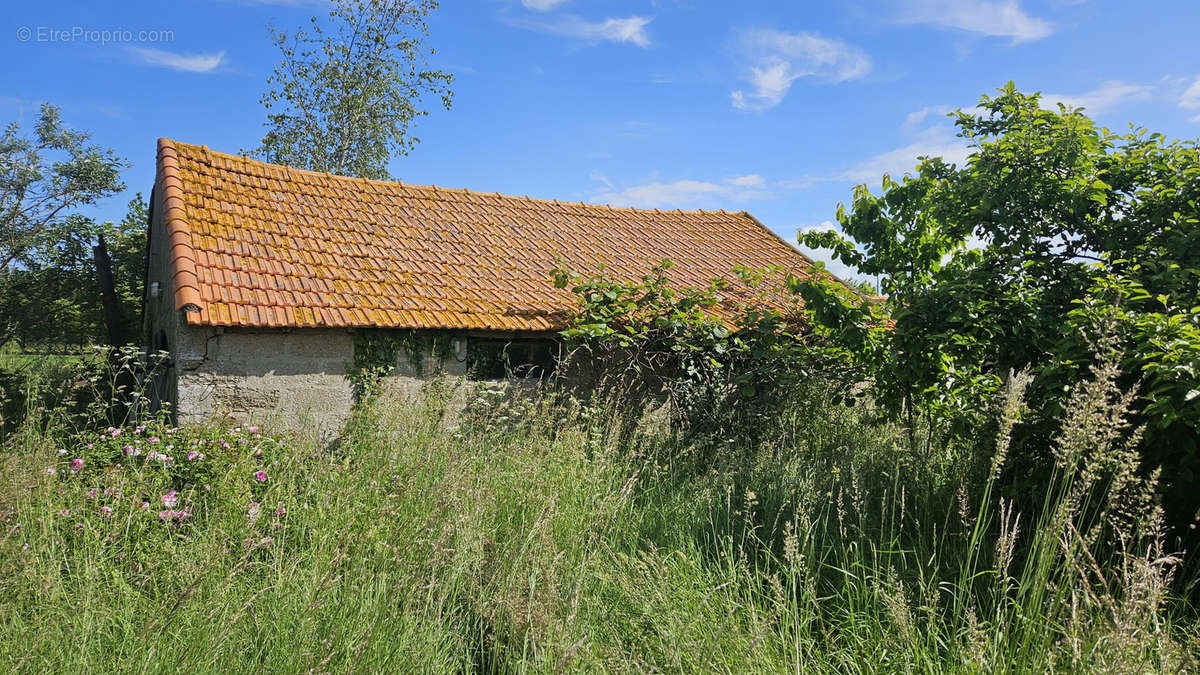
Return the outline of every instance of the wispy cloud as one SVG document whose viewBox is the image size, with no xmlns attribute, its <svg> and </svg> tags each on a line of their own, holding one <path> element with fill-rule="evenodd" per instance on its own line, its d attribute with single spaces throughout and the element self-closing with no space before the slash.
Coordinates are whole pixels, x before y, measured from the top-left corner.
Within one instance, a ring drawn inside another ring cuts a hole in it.
<svg viewBox="0 0 1200 675">
<path fill-rule="evenodd" d="M 860 160 L 844 169 L 821 177 L 804 179 L 787 183 L 788 187 L 806 187 L 815 183 L 833 181 L 876 182 L 886 173 L 896 177 L 915 170 L 919 157 L 940 157 L 948 163 L 963 165 L 971 151 L 967 143 L 956 135 L 954 126 L 945 116 L 956 108 L 948 105 L 933 105 L 908 113 L 901 126 L 901 131 L 909 140 L 905 144 Z M 1154 87 L 1113 80 L 1105 82 L 1092 90 L 1072 95 L 1047 93 L 1042 96 L 1042 106 L 1051 107 L 1060 102 L 1070 106 L 1086 108 L 1089 113 L 1095 114 L 1127 103 L 1151 99 L 1155 93 Z M 1186 107 L 1184 100 L 1189 100 L 1192 108 L 1200 109 L 1200 77 L 1184 96 L 1179 105 Z M 974 112 L 984 114 L 977 107 Z M 969 113 L 973 109 L 963 108 Z"/>
<path fill-rule="evenodd" d="M 204 73 L 211 73 L 218 69 L 224 62 L 224 50 L 215 53 L 181 54 L 158 49 L 139 47 L 127 47 L 129 51 L 138 57 L 144 64 L 156 67 L 162 67 L 185 72 Z"/>
<path fill-rule="evenodd" d="M 926 107 L 908 114 L 900 128 L 900 135 L 908 141 L 891 149 L 868 156 L 842 167 L 822 173 L 789 180 L 778 181 L 776 185 L 781 189 L 801 190 L 825 183 L 860 183 L 877 184 L 885 173 L 897 179 L 906 173 L 913 173 L 921 157 L 940 157 L 946 162 L 962 166 L 971 152 L 968 144 L 956 135 L 954 126 L 942 116 L 954 108 L 944 105 L 936 105 Z M 930 123 L 922 125 L 927 119 Z"/>
<path fill-rule="evenodd" d="M 1042 39 L 1053 33 L 1053 25 L 1047 21 L 1030 15 L 1022 8 L 1017 0 L 903 0 L 899 4 L 898 21 L 902 23 L 926 24 L 962 30 L 987 36 L 1011 38 L 1014 44 Z"/>
<path fill-rule="evenodd" d="M 620 43 L 629 43 L 644 48 L 652 45 L 646 27 L 652 21 L 652 17 L 636 16 L 621 18 L 608 18 L 601 21 L 592 22 L 571 14 L 563 14 L 551 19 L 533 19 L 511 18 L 505 19 L 512 25 L 522 28 L 579 39 L 593 44 L 605 41 Z"/>
<path fill-rule="evenodd" d="M 758 174 L 746 174 L 727 178 L 726 182 L 731 185 L 739 187 L 760 187 L 764 186 L 766 182 L 764 178 Z"/>
<path fill-rule="evenodd" d="M 955 109 L 947 105 L 936 105 L 926 107 L 908 114 L 905 119 L 902 128 L 910 131 L 915 129 L 921 125 L 925 120 L 931 116 L 944 117 Z"/>
<path fill-rule="evenodd" d="M 837 227 L 832 221 L 827 220 L 817 225 L 802 226 L 798 228 L 798 235 L 801 235 L 812 232 L 837 232 L 839 231 Z"/>
<path fill-rule="evenodd" d="M 731 92 L 732 105 L 736 108 L 746 110 L 759 110 L 769 108 L 779 104 L 787 94 L 793 81 L 800 76 L 792 72 L 791 64 L 777 57 L 766 58 L 761 66 L 751 66 L 748 78 L 753 88 L 749 95 L 739 89 Z"/>
<path fill-rule="evenodd" d="M 1059 103 L 1072 107 L 1085 108 L 1086 112 L 1095 115 L 1130 102 L 1146 100 L 1152 97 L 1152 87 L 1113 80 L 1102 83 L 1097 89 L 1073 95 L 1065 94 L 1043 93 L 1042 104 L 1052 106 Z M 1197 96 L 1200 97 L 1200 89 Z"/>
<path fill-rule="evenodd" d="M 918 163 L 920 157 L 940 156 L 948 163 L 963 165 L 971 151 L 963 140 L 955 136 L 953 131 L 948 125 L 938 125 L 917 132 L 910 143 L 866 158 L 835 174 L 831 178 L 835 180 L 852 181 L 858 183 L 876 182 L 886 173 L 898 178 L 906 172 L 913 172 Z"/>
<path fill-rule="evenodd" d="M 815 249 L 802 245 L 797 246 L 802 252 L 815 261 L 823 262 L 830 273 L 843 280 L 860 280 L 877 281 L 877 279 L 863 275 L 856 269 L 845 264 L 834 258 L 832 250 L 828 249 Z M 816 225 L 801 226 L 797 228 L 797 239 L 802 235 L 809 232 L 840 232 L 839 228 L 831 221 L 825 221 Z"/>
<path fill-rule="evenodd" d="M 750 84 L 749 92 L 739 89 L 731 92 L 731 101 L 734 107 L 745 110 L 762 110 L 776 106 L 784 99 L 795 80 L 804 77 L 812 77 L 831 82 L 840 82 L 859 78 L 869 73 L 872 67 L 872 59 L 859 48 L 839 40 L 806 32 L 792 33 L 771 29 L 755 29 L 740 32 L 737 42 L 741 52 L 750 63 L 745 78 Z"/>
<path fill-rule="evenodd" d="M 60 100 L 55 103 L 66 111 L 82 111 L 99 114 L 110 118 L 124 120 L 130 119 L 128 112 L 121 107 L 102 103 L 84 103 L 64 102 Z M 7 96 L 0 96 L 0 106 L 11 106 L 16 107 L 20 116 L 26 109 L 38 110 L 46 101 Z"/>
<path fill-rule="evenodd" d="M 768 198 L 773 195 L 766 189 L 766 180 L 757 173 L 727 177 L 721 181 L 679 180 L 667 182 L 656 180 L 618 190 L 605 177 L 605 190 L 591 197 L 590 202 L 642 208 L 718 208 L 733 203 Z"/>
<path fill-rule="evenodd" d="M 607 189 L 612 190 L 614 186 L 611 180 L 604 174 L 594 171 L 588 175 L 593 180 L 602 183 Z"/>
<path fill-rule="evenodd" d="M 1200 77 L 1197 77 L 1195 81 L 1184 91 L 1179 100 L 1179 106 L 1187 110 L 1195 110 L 1200 109 Z M 1190 120 L 1194 122 L 1200 122 L 1200 113 Z"/>
<path fill-rule="evenodd" d="M 8 105 L 16 107 L 20 109 L 36 109 L 42 105 L 44 101 L 11 96 L 0 96 L 0 105 Z"/>
<path fill-rule="evenodd" d="M 521 0 L 521 4 L 527 9 L 544 12 L 549 11 L 568 1 L 569 0 Z"/>
</svg>

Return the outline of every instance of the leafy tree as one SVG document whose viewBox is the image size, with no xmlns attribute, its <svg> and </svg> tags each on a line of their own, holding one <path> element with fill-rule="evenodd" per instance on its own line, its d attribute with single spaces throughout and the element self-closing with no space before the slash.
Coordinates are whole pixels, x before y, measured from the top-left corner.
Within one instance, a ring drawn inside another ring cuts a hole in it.
<svg viewBox="0 0 1200 675">
<path fill-rule="evenodd" d="M 632 424 L 644 409 L 648 400 L 668 401 L 676 428 L 692 439 L 708 441 L 744 440 L 768 429 L 799 383 L 810 379 L 837 380 L 849 375 L 837 353 L 825 351 L 819 336 L 807 331 L 787 285 L 797 281 L 774 270 L 734 269 L 733 274 L 755 294 L 722 317 L 713 311 L 730 282 L 715 278 L 707 288 L 673 288 L 668 279 L 671 263 L 664 259 L 637 282 L 627 282 L 601 273 L 585 278 L 562 268 L 553 272 L 557 288 L 568 288 L 579 298 L 579 305 L 563 335 L 569 350 L 566 366 L 576 378 L 588 383 L 589 390 L 607 398 L 623 412 L 626 424 Z"/>
<path fill-rule="evenodd" d="M 126 214 L 119 223 L 104 223 L 100 230 L 105 238 L 111 259 L 115 289 L 119 300 L 121 318 L 124 325 L 123 333 L 127 340 L 136 341 L 141 332 L 141 313 L 147 251 L 147 233 L 149 217 L 148 205 L 141 193 L 137 193 L 128 203 Z"/>
<path fill-rule="evenodd" d="M 1029 396 L 1033 414 L 1025 425 L 1027 450 L 1045 451 L 1048 423 L 1061 412 L 1065 391 L 1087 373 L 1099 329 L 1120 335 L 1127 386 L 1144 380 L 1138 411 L 1149 424 L 1143 445 L 1147 466 L 1164 466 L 1164 490 L 1177 496 L 1196 492 L 1196 436 L 1200 423 L 1200 156 L 1196 142 L 1175 142 L 1139 129 L 1120 135 L 1098 127 L 1078 108 L 1043 109 L 1038 94 L 1022 94 L 1010 83 L 994 97 L 984 96 L 976 110 L 953 113 L 960 134 L 973 149 L 963 167 L 930 157 L 898 181 L 885 175 L 878 196 L 859 185 L 848 210 L 839 205 L 837 218 L 845 238 L 833 232 L 803 234 L 805 245 L 832 249 L 838 259 L 878 278 L 894 323 L 889 330 L 866 331 L 867 303 L 835 296 L 817 283 L 800 289 L 811 305 L 829 307 L 854 330 L 835 325 L 830 333 L 870 369 L 879 400 L 901 415 L 927 414 L 952 433 L 977 417 L 1009 372 L 1028 368 L 1035 377 Z M 1197 505 L 1195 495 L 1181 514 Z"/>
<path fill-rule="evenodd" d="M 23 255 L 24 263 L 0 279 L 4 295 L 0 299 L 0 322 L 4 342 L 15 341 L 25 347 L 54 348 L 89 344 L 100 340 L 105 332 L 101 300 L 92 248 L 102 234 L 108 246 L 124 334 L 129 340 L 140 334 L 142 287 L 145 260 L 147 206 L 139 193 L 130 201 L 127 214 L 121 222 L 101 224 L 77 214 L 69 215 L 57 230 L 59 237 L 52 239 L 45 237 Z"/>
<path fill-rule="evenodd" d="M 405 154 L 420 140 L 409 135 L 409 126 L 416 117 L 428 114 L 421 106 L 424 95 L 437 95 L 448 110 L 451 104 L 452 75 L 427 68 L 427 57 L 435 52 L 423 44 L 429 33 L 425 18 L 438 6 L 434 0 L 336 0 L 326 28 L 313 16 L 310 30 L 299 30 L 290 35 L 271 28 L 272 39 L 282 52 L 282 59 L 267 82 L 271 88 L 260 100 L 268 110 L 268 130 L 256 154 L 272 162 L 337 174 L 378 179 L 390 178 L 385 165 L 396 154 Z"/>
<path fill-rule="evenodd" d="M 66 219 L 66 214 L 77 207 L 90 204 L 124 189 L 119 173 L 128 164 L 111 151 L 88 143 L 90 134 L 63 127 L 58 107 L 44 103 L 32 137 L 22 137 L 18 123 L 9 125 L 0 139 L 0 269 L 9 270 L 12 266 L 26 263 L 25 255 L 39 245 L 70 233 L 70 227 L 78 222 Z"/>
</svg>

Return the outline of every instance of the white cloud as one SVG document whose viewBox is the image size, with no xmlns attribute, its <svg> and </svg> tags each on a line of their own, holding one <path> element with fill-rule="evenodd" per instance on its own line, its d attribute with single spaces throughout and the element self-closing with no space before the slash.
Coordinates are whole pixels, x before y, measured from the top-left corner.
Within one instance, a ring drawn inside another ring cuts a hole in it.
<svg viewBox="0 0 1200 675">
<path fill-rule="evenodd" d="M 210 73 L 219 68 L 224 62 L 225 51 L 208 54 L 180 54 L 158 49 L 139 47 L 128 47 L 129 51 L 138 56 L 144 64 L 157 67 L 162 67 L 185 72 Z"/>
<path fill-rule="evenodd" d="M 761 187 L 765 184 L 765 180 L 760 174 L 746 174 L 728 178 L 725 182 L 738 187 Z"/>
<path fill-rule="evenodd" d="M 642 208 L 681 208 L 688 209 L 722 207 L 732 202 L 742 202 L 772 197 L 766 186 L 766 180 L 757 173 L 727 177 L 719 182 L 691 180 L 680 180 L 669 182 L 656 180 L 618 190 L 610 182 L 604 181 L 606 190 L 591 197 L 590 202 Z"/>
<path fill-rule="evenodd" d="M 870 57 L 859 48 L 841 41 L 806 32 L 792 33 L 770 29 L 756 29 L 741 32 L 738 41 L 741 51 L 750 62 L 749 71 L 745 78 L 751 85 L 750 91 L 736 90 L 731 93 L 731 101 L 735 108 L 747 110 L 762 110 L 778 105 L 786 95 L 795 80 L 804 77 L 812 77 L 835 83 L 860 78 L 869 73 L 873 65 Z"/>
<path fill-rule="evenodd" d="M 1190 110 L 1200 109 L 1200 77 L 1199 76 L 1181 96 L 1179 100 L 1180 107 Z M 1200 122 L 1200 115 L 1191 118 L 1190 121 L 1195 122 Z"/>
<path fill-rule="evenodd" d="M 803 234 L 811 232 L 837 232 L 839 228 L 831 221 L 827 220 L 817 225 L 801 226 L 803 227 L 798 228 L 798 233 Z"/>
<path fill-rule="evenodd" d="M 589 177 L 593 180 L 602 183 L 607 189 L 612 190 L 614 186 L 611 180 L 605 175 L 594 171 L 589 174 Z"/>
<path fill-rule="evenodd" d="M 908 114 L 902 126 L 907 130 L 915 129 L 931 115 L 943 117 L 954 110 L 951 106 L 943 105 L 929 106 L 917 111 Z"/>
<path fill-rule="evenodd" d="M 1179 102 L 1180 106 L 1187 109 L 1195 109 L 1200 108 L 1200 78 L 1199 76 L 1181 96 Z"/>
<path fill-rule="evenodd" d="M 940 157 L 948 163 L 963 167 L 971 151 L 967 143 L 957 136 L 953 124 L 942 115 L 951 110 L 949 106 L 938 105 L 926 107 L 908 114 L 900 129 L 900 135 L 909 141 L 903 145 L 866 157 L 843 168 L 774 182 L 773 187 L 786 190 L 802 190 L 826 183 L 860 183 L 877 184 L 885 173 L 898 180 L 906 173 L 914 173 L 921 157 Z M 936 115 L 938 121 L 922 128 L 917 128 L 932 115 Z"/>
<path fill-rule="evenodd" d="M 915 140 L 911 143 L 870 157 L 855 164 L 834 176 L 833 180 L 846 180 L 861 183 L 879 181 L 885 172 L 897 179 L 906 172 L 913 172 L 918 163 L 918 157 L 941 156 L 944 161 L 962 166 L 971 152 L 965 142 L 955 136 L 950 128 L 944 125 L 929 128 L 917 133 Z"/>
<path fill-rule="evenodd" d="M 568 1 L 569 0 L 522 0 L 522 5 L 527 9 L 544 12 L 551 10 L 560 5 Z"/>
<path fill-rule="evenodd" d="M 727 186 L 705 181 L 680 180 L 668 183 L 656 182 L 630 187 L 620 191 L 602 193 L 594 196 L 591 201 L 597 203 L 608 203 L 619 206 L 628 206 L 642 208 L 681 207 L 695 201 L 700 197 L 709 198 L 715 195 L 722 195 L 730 190 Z"/>
<path fill-rule="evenodd" d="M 1045 20 L 1031 16 L 1022 9 L 1018 0 L 902 0 L 898 20 L 902 23 L 919 23 L 957 29 L 988 36 L 1012 38 L 1014 44 L 1046 38 L 1053 33 L 1053 26 Z"/>
<path fill-rule="evenodd" d="M 1074 95 L 1045 93 L 1042 97 L 1042 104 L 1052 106 L 1058 103 L 1077 108 L 1085 108 L 1087 113 L 1097 114 L 1126 103 L 1151 98 L 1152 87 L 1113 80 L 1103 83 L 1094 90 Z M 1196 94 L 1200 99 L 1200 86 Z"/>
<path fill-rule="evenodd" d="M 792 73 L 790 63 L 777 58 L 765 60 L 762 66 L 751 66 L 751 73 L 748 79 L 754 88 L 748 99 L 742 90 L 731 91 L 731 100 L 734 107 L 745 110 L 753 110 L 770 108 L 780 103 L 790 89 L 792 82 L 800 75 Z"/>
<path fill-rule="evenodd" d="M 861 274 L 855 269 L 834 258 L 831 249 L 815 249 L 799 244 L 798 248 L 806 255 L 813 260 L 823 262 L 827 270 L 835 276 L 845 281 L 865 279 L 875 280 Z M 832 221 L 825 221 L 817 225 L 802 226 L 797 228 L 797 241 L 799 236 L 809 232 L 836 232 L 840 231 Z"/>
<path fill-rule="evenodd" d="M 609 18 L 594 23 L 570 14 L 564 14 L 552 20 L 539 20 L 509 19 L 508 22 L 518 27 L 580 39 L 592 43 L 607 41 L 618 43 L 630 43 L 643 48 L 651 46 L 651 41 L 645 27 L 651 22 L 652 17 L 634 16 L 623 18 Z"/>
</svg>

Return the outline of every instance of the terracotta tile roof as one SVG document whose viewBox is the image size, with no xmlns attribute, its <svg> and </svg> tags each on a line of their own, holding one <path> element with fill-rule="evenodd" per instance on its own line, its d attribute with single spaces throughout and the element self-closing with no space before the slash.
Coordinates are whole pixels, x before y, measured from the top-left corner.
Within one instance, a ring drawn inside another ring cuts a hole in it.
<svg viewBox="0 0 1200 675">
<path fill-rule="evenodd" d="M 676 263 L 670 278 L 679 285 L 704 286 L 714 277 L 729 277 L 733 266 L 765 267 L 769 264 L 804 275 L 812 262 L 746 213 L 628 209 L 342 177 L 273 165 L 161 138 L 158 145 L 157 192 L 166 226 L 176 306 L 191 324 L 259 327 L 360 326 L 548 331 L 560 327 L 575 298 L 567 291 L 554 288 L 549 272 L 560 264 L 583 273 L 594 273 L 600 264 L 613 276 L 636 280 L 663 257 Z M 748 289 L 735 285 L 726 294 L 727 306 L 748 295 Z"/>
</svg>

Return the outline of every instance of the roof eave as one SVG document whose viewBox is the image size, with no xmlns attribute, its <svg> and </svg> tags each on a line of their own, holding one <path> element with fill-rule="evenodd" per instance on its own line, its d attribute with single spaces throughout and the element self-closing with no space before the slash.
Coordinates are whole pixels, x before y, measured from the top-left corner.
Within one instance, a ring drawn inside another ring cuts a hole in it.
<svg viewBox="0 0 1200 675">
<path fill-rule="evenodd" d="M 162 215 L 168 240 L 168 261 L 174 296 L 176 311 L 199 312 L 203 305 L 195 263 L 195 254 L 184 208 L 183 185 L 179 170 L 178 156 L 173 140 L 161 137 L 158 141 L 157 166 L 158 180 L 163 208 Z"/>
</svg>

